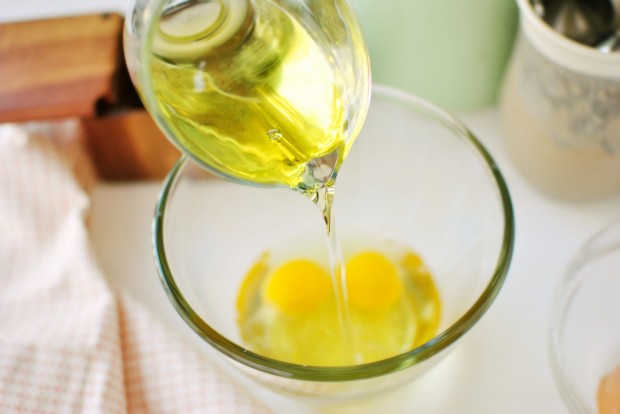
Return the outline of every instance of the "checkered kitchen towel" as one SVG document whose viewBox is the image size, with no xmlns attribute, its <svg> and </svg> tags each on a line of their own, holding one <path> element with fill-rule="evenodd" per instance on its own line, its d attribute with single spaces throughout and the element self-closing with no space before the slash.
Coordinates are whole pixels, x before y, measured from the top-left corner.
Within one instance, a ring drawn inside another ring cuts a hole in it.
<svg viewBox="0 0 620 414">
<path fill-rule="evenodd" d="M 91 176 L 80 144 L 79 123 L 71 121 L 18 125 L 0 124 L 0 413 L 261 413 L 267 411 L 207 361 L 205 357 L 168 331 L 137 302 L 122 292 L 113 291 L 100 272 L 90 247 L 85 219 L 90 204 L 84 185 L 92 184 L 92 179 L 81 182 L 77 179 Z"/>
</svg>

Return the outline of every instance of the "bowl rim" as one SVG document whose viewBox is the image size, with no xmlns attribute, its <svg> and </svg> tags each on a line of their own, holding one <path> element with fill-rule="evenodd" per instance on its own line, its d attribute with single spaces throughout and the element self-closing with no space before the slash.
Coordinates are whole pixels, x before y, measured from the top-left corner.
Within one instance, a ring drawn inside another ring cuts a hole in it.
<svg viewBox="0 0 620 414">
<path fill-rule="evenodd" d="M 383 360 L 351 366 L 309 366 L 285 362 L 257 354 L 219 334 L 194 311 L 177 285 L 169 264 L 165 247 L 165 224 L 166 208 L 176 187 L 181 172 L 190 159 L 183 154 L 165 179 L 156 207 L 153 225 L 153 238 L 156 265 L 164 288 L 175 309 L 190 327 L 205 341 L 224 355 L 237 362 L 249 367 L 269 374 L 292 379 L 325 382 L 334 382 L 369 379 L 405 369 L 424 361 L 446 349 L 466 333 L 486 312 L 497 296 L 506 278 L 512 257 L 514 245 L 514 212 L 507 185 L 494 160 L 474 135 L 458 120 L 447 112 L 424 100 L 408 93 L 388 86 L 373 84 L 372 94 L 400 101 L 431 114 L 441 122 L 459 130 L 483 159 L 496 183 L 504 214 L 504 230 L 501 249 L 492 277 L 479 297 L 460 318 L 427 342 L 407 352 Z"/>
</svg>

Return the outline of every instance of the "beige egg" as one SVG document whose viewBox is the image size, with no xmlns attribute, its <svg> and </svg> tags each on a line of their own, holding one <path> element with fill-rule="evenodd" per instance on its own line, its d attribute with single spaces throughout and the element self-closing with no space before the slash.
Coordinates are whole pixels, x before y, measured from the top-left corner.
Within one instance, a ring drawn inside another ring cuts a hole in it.
<svg viewBox="0 0 620 414">
<path fill-rule="evenodd" d="M 600 384 L 597 396 L 599 414 L 620 414 L 620 365 L 617 368 L 602 379 Z"/>
</svg>

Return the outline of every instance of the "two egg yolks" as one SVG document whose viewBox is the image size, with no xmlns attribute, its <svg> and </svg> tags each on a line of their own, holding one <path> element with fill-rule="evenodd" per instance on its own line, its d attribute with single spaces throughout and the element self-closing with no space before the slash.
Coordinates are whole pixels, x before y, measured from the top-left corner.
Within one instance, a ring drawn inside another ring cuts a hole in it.
<svg viewBox="0 0 620 414">
<path fill-rule="evenodd" d="M 285 263 L 276 269 L 268 279 L 264 291 L 264 299 L 279 310 L 285 313 L 304 313 L 309 311 L 333 294 L 332 281 L 328 273 L 314 262 L 304 259 L 298 259 Z M 396 267 L 388 258 L 377 252 L 369 251 L 357 254 L 347 261 L 345 266 L 346 274 L 347 297 L 349 306 L 360 310 L 371 311 L 380 311 L 388 309 L 401 298 L 403 287 Z"/>
</svg>

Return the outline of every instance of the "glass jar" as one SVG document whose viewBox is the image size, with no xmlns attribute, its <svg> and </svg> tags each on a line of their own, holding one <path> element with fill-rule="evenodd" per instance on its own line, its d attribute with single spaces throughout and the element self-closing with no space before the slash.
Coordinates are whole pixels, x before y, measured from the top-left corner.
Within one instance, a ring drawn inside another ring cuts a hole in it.
<svg viewBox="0 0 620 414">
<path fill-rule="evenodd" d="M 605 53 L 577 43 L 561 35 L 543 22 L 534 11 L 529 0 L 518 0 L 521 18 L 518 40 L 504 80 L 500 103 L 506 148 L 517 168 L 537 188 L 548 194 L 564 199 L 585 200 L 620 193 L 620 53 Z"/>
</svg>

